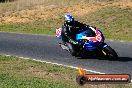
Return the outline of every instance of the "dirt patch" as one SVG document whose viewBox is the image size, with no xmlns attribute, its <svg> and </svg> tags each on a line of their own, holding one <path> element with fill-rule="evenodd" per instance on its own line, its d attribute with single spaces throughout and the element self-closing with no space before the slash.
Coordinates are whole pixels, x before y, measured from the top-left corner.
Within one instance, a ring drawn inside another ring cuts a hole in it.
<svg viewBox="0 0 132 88">
<path fill-rule="evenodd" d="M 41 19 L 46 21 L 49 20 L 56 20 L 60 18 L 66 13 L 70 13 L 74 15 L 75 16 L 80 17 L 86 14 L 88 14 L 104 7 L 111 6 L 120 6 L 121 8 L 128 7 L 132 7 L 132 3 L 131 0 L 126 0 L 128 1 L 121 0 L 123 1 L 112 3 L 98 3 L 94 4 L 84 3 L 79 3 L 74 5 L 68 6 L 63 6 L 59 7 L 56 5 L 50 5 L 46 6 L 44 5 L 40 5 L 36 6 L 31 9 L 29 9 L 18 11 L 8 15 L 3 15 L 5 16 L 0 17 L 0 23 L 26 23 L 33 22 L 33 21 Z"/>
<path fill-rule="evenodd" d="M 127 7 L 131 8 L 132 6 L 132 0 L 120 0 L 119 2 L 109 3 L 108 6 L 118 6 L 122 8 L 126 8 Z"/>
<path fill-rule="evenodd" d="M 77 5 L 70 6 L 58 7 L 54 5 L 46 6 L 37 6 L 32 9 L 28 10 L 24 10 L 10 14 L 9 16 L 4 16 L 0 18 L 0 22 L 3 23 L 17 23 L 21 22 L 22 23 L 29 22 L 39 19 L 47 20 L 52 19 L 57 19 L 62 16 L 63 16 L 64 13 L 70 13 L 76 16 L 83 16 L 84 14 L 88 14 L 88 13 L 96 11 L 97 9 L 101 7 L 100 5 L 96 5 L 82 4 L 75 4 Z"/>
</svg>

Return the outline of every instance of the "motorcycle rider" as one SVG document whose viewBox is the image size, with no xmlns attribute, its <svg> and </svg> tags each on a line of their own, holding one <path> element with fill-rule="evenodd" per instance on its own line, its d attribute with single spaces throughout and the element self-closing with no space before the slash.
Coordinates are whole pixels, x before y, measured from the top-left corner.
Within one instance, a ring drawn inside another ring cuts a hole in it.
<svg viewBox="0 0 132 88">
<path fill-rule="evenodd" d="M 64 18 L 64 24 L 62 26 L 62 33 L 61 31 L 62 39 L 63 43 L 66 44 L 68 42 L 75 44 L 76 44 L 80 43 L 76 41 L 76 34 L 81 31 L 87 29 L 89 29 L 89 31 L 92 35 L 93 34 L 95 33 L 93 29 L 92 30 L 91 26 L 84 24 L 73 19 L 75 18 L 70 14 L 66 14 Z"/>
<path fill-rule="evenodd" d="M 92 55 L 93 53 L 96 57 L 96 55 L 99 56 L 97 55 L 101 56 L 100 55 L 106 56 L 111 59 L 116 60 L 118 57 L 117 53 L 109 46 L 102 41 L 104 41 L 104 37 L 100 30 L 99 30 L 95 27 L 90 26 L 79 22 L 74 20 L 74 17 L 72 15 L 68 14 L 65 15 L 65 20 L 63 26 L 62 24 L 62 28 L 59 28 L 59 31 L 55 33 L 59 33 L 55 35 L 59 36 L 58 37 L 62 38 L 62 40 L 64 44 L 67 47 L 65 48 L 60 42 L 60 44 L 63 49 L 67 49 L 73 57 L 74 56 L 79 56 L 83 57 L 83 56 L 85 57 L 85 51 L 86 51 L 87 55 L 88 54 L 92 54 L 91 53 L 88 53 L 87 50 L 86 50 L 84 50 L 85 46 L 87 47 L 88 44 L 88 48 L 90 44 L 94 44 L 96 45 L 94 46 L 98 48 L 94 51 L 93 49 Z M 96 44 L 98 45 L 95 44 L 97 41 L 98 42 L 100 42 Z M 77 39 L 79 40 L 76 40 L 76 36 L 77 36 Z M 78 35 L 76 35 L 77 33 Z M 80 41 L 80 45 L 79 43 Z M 95 43 L 92 43 L 94 42 L 95 42 Z"/>
</svg>

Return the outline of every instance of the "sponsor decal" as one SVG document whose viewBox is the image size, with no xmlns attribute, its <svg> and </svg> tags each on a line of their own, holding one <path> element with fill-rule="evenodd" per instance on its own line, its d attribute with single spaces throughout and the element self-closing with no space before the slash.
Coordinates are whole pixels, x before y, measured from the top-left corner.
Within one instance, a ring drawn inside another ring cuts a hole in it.
<svg viewBox="0 0 132 88">
<path fill-rule="evenodd" d="M 60 37 L 61 35 L 62 28 L 58 28 L 57 30 L 56 28 L 56 37 Z"/>
</svg>

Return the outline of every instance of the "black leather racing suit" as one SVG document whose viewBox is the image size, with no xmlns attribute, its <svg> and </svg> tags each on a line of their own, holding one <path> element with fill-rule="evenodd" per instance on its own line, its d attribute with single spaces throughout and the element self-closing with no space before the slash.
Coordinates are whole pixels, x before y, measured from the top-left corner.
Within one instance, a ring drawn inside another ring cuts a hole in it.
<svg viewBox="0 0 132 88">
<path fill-rule="evenodd" d="M 64 24 L 62 26 L 62 33 L 61 31 L 62 39 L 63 43 L 69 42 L 73 42 L 76 43 L 77 42 L 76 39 L 76 34 L 80 32 L 80 31 L 85 29 L 85 28 L 90 26 L 85 24 L 84 24 L 77 21 L 73 21 L 75 22 L 72 24 L 70 22 L 70 24 L 66 22 L 64 22 Z"/>
</svg>

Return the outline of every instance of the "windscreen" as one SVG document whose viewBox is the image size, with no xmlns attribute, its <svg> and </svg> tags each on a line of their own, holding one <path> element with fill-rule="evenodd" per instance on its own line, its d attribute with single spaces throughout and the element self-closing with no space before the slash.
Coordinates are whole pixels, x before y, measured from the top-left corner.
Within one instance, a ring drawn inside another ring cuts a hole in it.
<svg viewBox="0 0 132 88">
<path fill-rule="evenodd" d="M 87 37 L 95 37 L 96 35 L 94 31 L 90 28 L 86 27 L 88 28 L 85 28 L 86 32 L 87 33 L 85 33 Z"/>
</svg>

